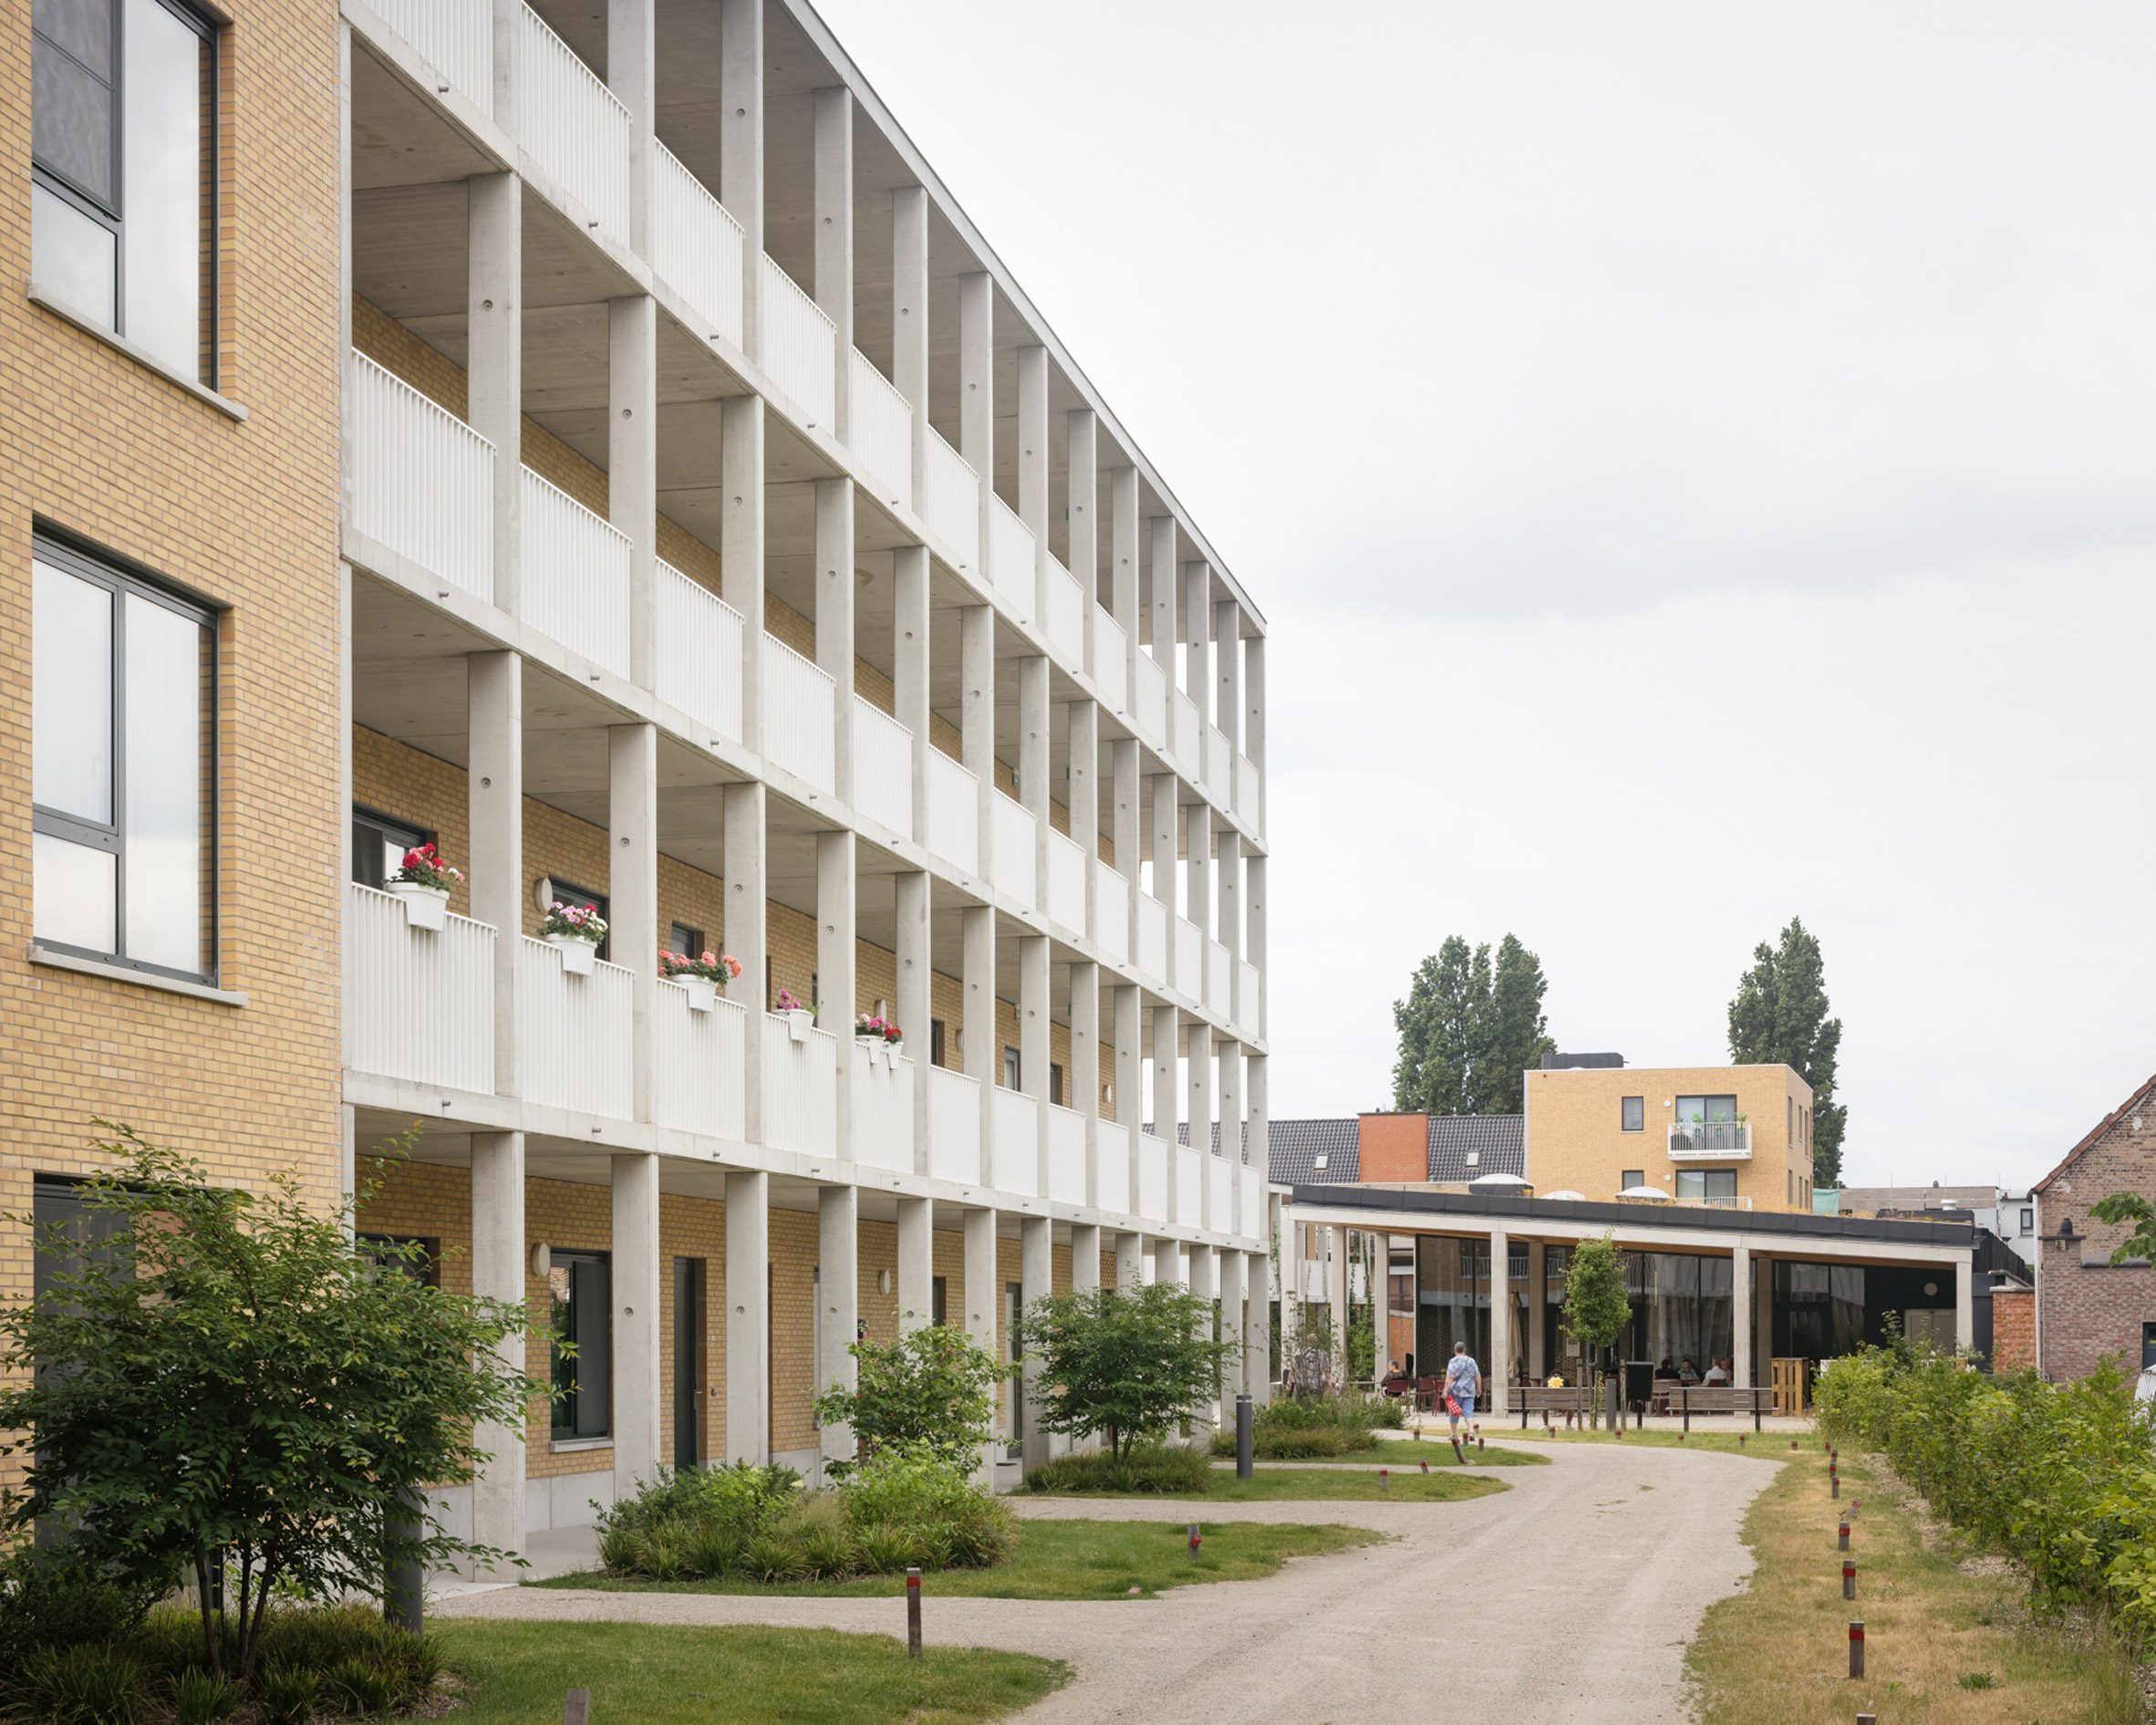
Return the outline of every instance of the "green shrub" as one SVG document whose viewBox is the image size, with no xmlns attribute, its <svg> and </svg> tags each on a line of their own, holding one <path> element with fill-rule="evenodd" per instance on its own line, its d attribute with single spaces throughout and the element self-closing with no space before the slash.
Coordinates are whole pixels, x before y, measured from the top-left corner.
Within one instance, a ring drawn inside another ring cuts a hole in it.
<svg viewBox="0 0 2156 1725">
<path fill-rule="evenodd" d="M 1106 1450 L 1056 1459 L 1036 1470 L 1026 1489 L 1031 1491 L 1062 1494 L 1098 1492 L 1151 1492 L 1177 1496 L 1202 1495 L 1209 1487 L 1213 1471 L 1208 1455 L 1178 1446 L 1135 1446 L 1121 1457 Z"/>
<path fill-rule="evenodd" d="M 131 1655 L 114 1646 L 85 1641 L 70 1645 L 36 1648 L 22 1658 L 15 1690 L 19 1698 L 19 1713 L 44 1725 L 132 1725 L 147 1717 L 150 1704 L 143 1668 Z"/>
<path fill-rule="evenodd" d="M 266 1665 L 258 1675 L 255 1686 L 256 1699 L 264 1725 L 306 1725 L 314 1714 L 319 1689 L 318 1678 L 312 1669 L 274 1661 Z"/>
<path fill-rule="evenodd" d="M 862 1530 L 857 1543 L 863 1572 L 876 1574 L 895 1574 L 915 1564 L 920 1557 L 920 1540 L 915 1533 L 904 1528 L 887 1525 L 872 1525 Z"/>
<path fill-rule="evenodd" d="M 1405 1417 L 1403 1403 L 1394 1399 L 1352 1393 L 1279 1399 L 1256 1411 L 1253 1419 L 1253 1455 L 1259 1459 L 1290 1460 L 1329 1457 L 1373 1449 L 1378 1441 L 1373 1428 L 1400 1428 Z M 1231 1428 L 1216 1432 L 1212 1446 L 1215 1455 L 1232 1456 L 1235 1452 L 1235 1435 Z"/>
<path fill-rule="evenodd" d="M 803 1578 L 806 1562 L 794 1540 L 782 1533 L 758 1534 L 748 1542 L 743 1553 L 742 1567 L 751 1578 L 768 1585 L 793 1582 Z"/>
<path fill-rule="evenodd" d="M 606 1537 L 617 1529 L 645 1533 L 661 1522 L 727 1527 L 745 1535 L 762 1530 L 802 1490 L 801 1475 L 789 1467 L 742 1463 L 675 1470 L 664 1478 L 644 1484 L 636 1494 L 601 1510 L 597 1519 L 604 1555 Z"/>
<path fill-rule="evenodd" d="M 845 1529 L 817 1529 L 801 1537 L 799 1546 L 806 1574 L 813 1580 L 844 1580 L 855 1573 L 859 1564 L 859 1550 L 855 1537 Z"/>
<path fill-rule="evenodd" d="M 906 1331 L 887 1345 L 859 1341 L 848 1349 L 856 1366 L 856 1389 L 834 1386 L 816 1399 L 815 1411 L 824 1425 L 845 1424 L 864 1459 L 894 1450 L 929 1454 L 953 1470 L 970 1471 L 992 1434 L 998 1386 L 1016 1369 L 979 1346 L 962 1328 L 926 1324 Z M 826 1465 L 831 1478 L 843 1478 L 862 1463 L 836 1459 Z"/>
<path fill-rule="evenodd" d="M 216 1725 L 236 1710 L 245 1693 L 240 1685 L 198 1667 L 181 1670 L 171 1685 L 173 1714 L 177 1725 Z"/>
<path fill-rule="evenodd" d="M 123 1640 L 142 1622 L 150 1600 L 142 1588 L 122 1585 L 105 1570 L 80 1559 L 63 1546 L 58 1551 L 25 1544 L 0 1561 L 0 1669 L 8 1659 L 39 1647 L 57 1648 Z"/>
<path fill-rule="evenodd" d="M 376 1718 L 399 1707 L 401 1688 L 397 1672 L 383 1662 L 365 1656 L 355 1656 L 337 1662 L 325 1673 L 324 1689 L 341 1715 L 358 1718 Z"/>
</svg>

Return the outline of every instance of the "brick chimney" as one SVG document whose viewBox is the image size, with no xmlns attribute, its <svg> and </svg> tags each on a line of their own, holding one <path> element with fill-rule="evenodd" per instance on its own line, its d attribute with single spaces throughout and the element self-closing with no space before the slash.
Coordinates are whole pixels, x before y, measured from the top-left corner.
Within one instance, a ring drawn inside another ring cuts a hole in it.
<svg viewBox="0 0 2156 1725">
<path fill-rule="evenodd" d="M 1428 1180 L 1428 1117 L 1421 1113 L 1384 1113 L 1359 1115 L 1360 1180 L 1364 1183 L 1396 1184 L 1422 1184 Z"/>
</svg>

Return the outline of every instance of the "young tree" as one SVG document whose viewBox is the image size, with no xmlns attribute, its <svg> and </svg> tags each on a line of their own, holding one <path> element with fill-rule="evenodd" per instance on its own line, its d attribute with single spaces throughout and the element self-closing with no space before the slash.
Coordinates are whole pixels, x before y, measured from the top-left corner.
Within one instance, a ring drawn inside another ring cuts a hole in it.
<svg viewBox="0 0 2156 1725">
<path fill-rule="evenodd" d="M 133 1583 L 167 1588 L 190 1573 L 198 1584 L 206 1662 L 222 1674 L 229 1644 L 242 1681 L 253 1675 L 266 1605 L 274 1592 L 321 1598 L 348 1592 L 383 1596 L 390 1565 L 508 1555 L 451 1535 L 420 1488 L 468 1482 L 487 1457 L 473 1439 L 477 1424 L 521 1425 L 538 1386 L 505 1363 L 503 1345 L 524 1332 L 524 1304 L 461 1296 L 426 1283 L 408 1252 L 355 1244 L 347 1230 L 354 1201 L 328 1210 L 304 1201 L 296 1175 L 282 1174 L 257 1194 L 217 1189 L 199 1163 L 115 1127 L 116 1139 L 97 1145 L 116 1165 L 81 1187 L 82 1202 L 111 1227 L 116 1250 L 83 1253 L 62 1230 L 47 1229 L 35 1244 L 63 1263 L 46 1293 L 0 1316 L 0 1453 L 24 1457 L 25 1486 L 0 1494 L 0 1530 L 26 1535 L 40 1518 L 56 1518 L 83 1559 Z M 230 1617 L 211 1604 L 213 1565 L 236 1573 Z"/>
<path fill-rule="evenodd" d="M 1813 1180 L 1823 1189 L 1839 1185 L 1847 1108 L 1835 1101 L 1836 1069 L 1842 1028 L 1840 1019 L 1829 1017 L 1829 1004 L 1823 980 L 1823 960 L 1819 940 L 1794 917 L 1772 947 L 1763 942 L 1755 949 L 1753 966 L 1744 973 L 1727 1012 L 1730 1055 L 1738 1064 L 1787 1064 L 1812 1087 Z"/>
<path fill-rule="evenodd" d="M 1581 1345 L 1581 1381 L 1591 1388 L 1589 1418 L 1599 1421 L 1601 1405 L 1599 1359 L 1622 1335 L 1631 1317 L 1622 1258 L 1611 1235 L 1581 1242 L 1573 1251 L 1568 1264 L 1563 1318 L 1565 1327 Z"/>
<path fill-rule="evenodd" d="M 822 1422 L 848 1424 L 863 1460 L 885 1450 L 927 1456 L 959 1473 L 970 1472 L 992 1435 L 998 1387 L 1012 1370 L 974 1342 L 963 1330 L 932 1324 L 906 1333 L 887 1346 L 858 1341 L 848 1349 L 857 1365 L 857 1387 L 850 1390 L 835 1385 L 815 1399 L 815 1412 Z M 841 1476 L 853 1464 L 834 1460 L 829 1470 Z"/>
<path fill-rule="evenodd" d="M 1236 1339 L 1216 1335 L 1218 1307 L 1176 1283 L 1154 1283 L 1125 1291 L 1105 1286 L 1083 1293 L 1043 1297 L 1022 1315 L 1021 1342 L 1039 1361 L 1042 1399 L 1038 1417 L 1042 1429 L 1080 1438 L 1101 1434 L 1117 1458 L 1126 1457 L 1135 1443 L 1162 1438 L 1199 1402 L 1216 1393 L 1226 1367 L 1240 1355 Z"/>
</svg>

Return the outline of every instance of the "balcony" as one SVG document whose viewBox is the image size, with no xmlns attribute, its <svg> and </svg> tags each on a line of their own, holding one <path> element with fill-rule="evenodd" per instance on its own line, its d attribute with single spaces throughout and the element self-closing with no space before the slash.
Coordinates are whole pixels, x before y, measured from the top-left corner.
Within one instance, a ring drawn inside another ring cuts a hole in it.
<svg viewBox="0 0 2156 1725">
<path fill-rule="evenodd" d="M 762 1043 L 764 1064 L 764 1139 L 771 1147 L 809 1154 L 834 1154 L 836 1140 L 836 1109 L 837 1038 L 813 1027 L 797 1039 L 786 1018 L 769 1013 L 762 1015 Z"/>
<path fill-rule="evenodd" d="M 493 600 L 493 489 L 496 452 L 492 444 L 455 416 L 364 355 L 354 353 L 352 527 L 426 574 L 485 603 Z"/>
<path fill-rule="evenodd" d="M 1205 1201 L 1205 1171 L 1200 1151 L 1187 1145 L 1178 1144 L 1172 1147 L 1176 1193 L 1175 1219 L 1179 1224 L 1193 1227 L 1204 1227 Z"/>
<path fill-rule="evenodd" d="M 1175 991 L 1194 1001 L 1202 1001 L 1205 991 L 1204 971 L 1206 938 L 1197 926 L 1185 918 L 1177 917 L 1175 920 L 1175 967 L 1172 982 Z"/>
<path fill-rule="evenodd" d="M 369 0 L 375 10 L 417 50 L 428 64 L 442 74 L 449 85 L 483 113 L 492 113 L 493 74 L 492 9 L 489 0 Z"/>
<path fill-rule="evenodd" d="M 960 570 L 979 570 L 980 564 L 980 479 L 971 467 L 930 427 L 924 462 L 924 495 L 922 514 L 927 527 L 948 548 Z"/>
<path fill-rule="evenodd" d="M 927 751 L 928 847 L 964 875 L 979 874 L 979 782 L 970 772 L 933 744 Z"/>
<path fill-rule="evenodd" d="M 913 1106 L 917 1063 L 901 1055 L 889 1055 L 870 1046 L 867 1039 L 855 1035 L 851 1051 L 852 1117 L 852 1155 L 856 1163 L 897 1172 L 910 1173 L 914 1170 L 913 1135 Z"/>
<path fill-rule="evenodd" d="M 558 642 L 619 677 L 629 676 L 630 540 L 613 525 L 527 467 L 520 474 L 522 608 L 526 620 Z"/>
<path fill-rule="evenodd" d="M 1162 983 L 1166 983 L 1169 915 L 1165 903 L 1141 889 L 1136 895 L 1136 966 L 1140 972 Z"/>
<path fill-rule="evenodd" d="M 1167 675 L 1157 660 L 1142 649 L 1135 658 L 1135 716 L 1138 731 L 1161 753 L 1168 748 L 1167 722 Z"/>
<path fill-rule="evenodd" d="M 1031 1096 L 998 1086 L 990 1098 L 993 1143 L 992 1184 L 1000 1190 L 1020 1195 L 1039 1196 L 1039 1106 Z"/>
<path fill-rule="evenodd" d="M 912 791 L 913 733 L 857 694 L 854 697 L 852 795 L 855 808 L 903 838 L 913 837 Z"/>
<path fill-rule="evenodd" d="M 1094 629 L 1094 660 L 1091 670 L 1102 705 L 1113 712 L 1127 712 L 1128 636 L 1104 608 L 1094 606 L 1093 618 Z"/>
<path fill-rule="evenodd" d="M 518 1071 L 521 1093 L 527 1101 L 586 1114 L 627 1119 L 633 1117 L 633 977 L 627 969 L 601 961 L 586 976 L 565 971 L 561 951 L 549 942 L 523 936 L 516 954 L 516 978 L 519 1000 Z"/>
<path fill-rule="evenodd" d="M 1096 1124 L 1097 1161 L 1097 1209 L 1115 1215 L 1131 1213 L 1130 1172 L 1131 1138 L 1129 1128 L 1104 1118 Z"/>
<path fill-rule="evenodd" d="M 1150 1218 L 1161 1218 L 1166 1215 L 1170 1146 L 1157 1136 L 1141 1132 L 1136 1138 L 1138 1185 L 1136 1213 Z"/>
<path fill-rule="evenodd" d="M 832 678 L 803 655 L 767 633 L 763 645 L 763 753 L 772 762 L 828 795 L 834 791 L 834 736 L 835 685 Z"/>
<path fill-rule="evenodd" d="M 1208 940 L 1206 950 L 1206 978 L 1204 1000 L 1207 1010 L 1217 1019 L 1224 1022 L 1231 1018 L 1231 992 L 1234 961 L 1228 948 L 1218 940 Z"/>
<path fill-rule="evenodd" d="M 1239 753 L 1235 758 L 1235 783 L 1233 813 L 1251 833 L 1262 833 L 1264 825 L 1261 805 L 1261 777 L 1256 765 L 1248 755 Z"/>
<path fill-rule="evenodd" d="M 1265 1179 L 1256 1167 L 1237 1164 L 1237 1175 L 1241 1190 L 1240 1231 L 1247 1237 L 1266 1240 L 1270 1230 Z"/>
<path fill-rule="evenodd" d="M 1206 1173 L 1206 1228 L 1217 1232 L 1230 1233 L 1234 1232 L 1234 1213 L 1239 1164 L 1230 1162 L 1225 1156 L 1208 1154 L 1203 1157 Z"/>
<path fill-rule="evenodd" d="M 744 1107 L 748 1011 L 739 1003 L 720 998 L 708 1011 L 693 1008 L 687 988 L 661 978 L 656 984 L 652 1029 L 652 1107 L 658 1126 L 737 1141 L 746 1139 Z"/>
<path fill-rule="evenodd" d="M 629 234 L 632 118 L 601 78 L 525 5 L 514 9 L 510 26 L 512 113 L 508 125 L 522 148 L 557 190 L 621 244 Z"/>
<path fill-rule="evenodd" d="M 1051 652 L 1070 668 L 1082 672 L 1084 668 L 1084 621 L 1087 598 L 1077 579 L 1052 553 L 1045 561 L 1045 615 L 1042 622 Z"/>
<path fill-rule="evenodd" d="M 1261 1039 L 1263 1033 L 1263 1016 L 1260 976 L 1257 967 L 1245 961 L 1237 961 L 1237 992 L 1232 1017 L 1235 1024 L 1249 1040 Z"/>
<path fill-rule="evenodd" d="M 1674 1161 L 1726 1161 L 1751 1159 L 1752 1151 L 1748 1122 L 1724 1120 L 1684 1123 L 1672 1122 L 1669 1127 L 1669 1158 Z"/>
<path fill-rule="evenodd" d="M 932 1177 L 969 1186 L 981 1183 L 980 1164 L 981 1090 L 979 1082 L 962 1074 L 938 1067 L 927 1068 L 928 1085 L 929 1172 Z"/>
<path fill-rule="evenodd" d="M 1051 830 L 1047 836 L 1047 857 L 1048 915 L 1051 920 L 1081 936 L 1085 932 L 1085 889 L 1088 861 L 1083 847 L 1065 835 Z"/>
<path fill-rule="evenodd" d="M 1037 825 L 1031 813 L 999 789 L 991 800 L 990 874 L 995 888 L 1029 912 L 1034 909 Z"/>
<path fill-rule="evenodd" d="M 656 693 L 709 731 L 710 740 L 741 741 L 741 672 L 744 618 L 718 596 L 662 560 L 656 564 Z"/>
<path fill-rule="evenodd" d="M 1034 610 L 1037 544 L 1034 535 L 1000 497 L 990 497 L 989 530 L 989 574 L 995 592 L 1021 621 L 1031 621 Z"/>
<path fill-rule="evenodd" d="M 1754 1208 L 1754 1199 L 1748 1195 L 1718 1195 L 1715 1196 L 1679 1196 L 1668 1200 L 1674 1207 L 1723 1210 L 1749 1211 Z"/>
<path fill-rule="evenodd" d="M 1233 766 L 1236 752 L 1226 734 L 1217 726 L 1208 725 L 1205 732 L 1204 774 L 1204 789 L 1215 806 L 1225 811 L 1230 806 L 1233 790 Z"/>
<path fill-rule="evenodd" d="M 1091 931 L 1094 940 L 1109 961 L 1121 965 L 1128 961 L 1130 899 L 1130 886 L 1125 876 L 1096 857 L 1092 865 L 1094 881 L 1094 925 Z"/>
<path fill-rule="evenodd" d="M 1048 1108 L 1048 1197 L 1054 1201 L 1080 1205 L 1086 1201 L 1085 1117 L 1073 1109 L 1052 1104 Z"/>
<path fill-rule="evenodd" d="M 774 385 L 793 401 L 803 424 L 830 435 L 835 433 L 836 327 L 811 296 L 766 254 L 760 261 L 762 300 L 760 360 Z"/>
<path fill-rule="evenodd" d="M 1170 702 L 1173 713 L 1173 733 L 1171 747 L 1175 762 L 1182 777 L 1195 785 L 1203 782 L 1203 722 L 1197 704 L 1188 694 L 1177 690 L 1172 692 Z"/>
<path fill-rule="evenodd" d="M 694 174 L 661 144 L 657 146 L 652 244 L 654 270 L 701 320 L 706 338 L 724 340 L 738 349 L 743 343 L 743 262 L 746 240 L 740 224 Z"/>
<path fill-rule="evenodd" d="M 345 952 L 345 1063 L 356 1071 L 487 1095 L 494 1088 L 493 929 L 483 923 L 451 914 L 440 932 L 409 928 L 404 904 L 391 895 L 356 884 L 347 886 Z"/>
<path fill-rule="evenodd" d="M 884 499 L 897 508 L 912 509 L 912 476 L 913 409 L 908 401 L 858 348 L 850 355 L 850 442 L 857 459 L 875 481 Z"/>
</svg>

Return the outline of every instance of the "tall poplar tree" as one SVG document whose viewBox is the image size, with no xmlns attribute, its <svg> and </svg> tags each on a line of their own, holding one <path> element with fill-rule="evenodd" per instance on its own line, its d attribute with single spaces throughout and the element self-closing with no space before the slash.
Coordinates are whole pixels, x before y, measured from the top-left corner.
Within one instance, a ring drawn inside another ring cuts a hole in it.
<svg viewBox="0 0 2156 1725">
<path fill-rule="evenodd" d="M 1463 937 L 1451 936 L 1416 968 L 1407 997 L 1394 1005 L 1398 1046 L 1394 1078 L 1394 1105 L 1397 1109 L 1442 1115 L 1480 1115 L 1520 1112 L 1525 1072 L 1552 1046 L 1540 1004 L 1547 986 L 1538 958 L 1510 933 L 1499 944 L 1494 968 L 1488 944 L 1471 948 Z"/>
<path fill-rule="evenodd" d="M 1834 1099 L 1841 1022 L 1831 1016 L 1823 978 L 1823 959 L 1818 939 L 1794 917 L 1773 945 L 1758 944 L 1727 1013 L 1730 1055 L 1738 1064 L 1786 1064 L 1798 1073 L 1812 1088 L 1813 1182 L 1829 1190 L 1839 1185 L 1847 1108 Z"/>
</svg>

